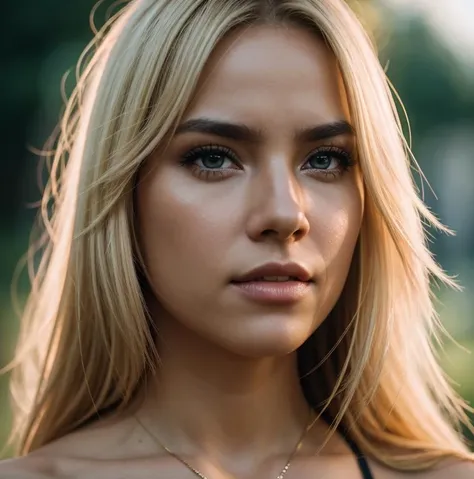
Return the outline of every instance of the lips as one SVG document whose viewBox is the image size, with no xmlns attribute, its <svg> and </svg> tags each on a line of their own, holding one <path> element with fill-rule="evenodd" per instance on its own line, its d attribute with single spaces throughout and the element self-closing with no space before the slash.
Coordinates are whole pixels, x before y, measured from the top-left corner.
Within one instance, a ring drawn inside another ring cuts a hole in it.
<svg viewBox="0 0 474 479">
<path fill-rule="evenodd" d="M 312 282 L 312 277 L 306 268 L 296 263 L 268 263 L 251 270 L 239 276 L 232 280 L 233 283 L 259 282 L 262 281 L 273 281 L 278 282 L 282 281 L 282 278 L 288 278 L 287 281 Z"/>
<path fill-rule="evenodd" d="M 231 281 L 231 286 L 245 301 L 249 301 L 254 304 L 266 305 L 283 307 L 292 306 L 310 297 L 315 293 L 315 290 L 311 274 L 302 266 L 296 263 L 288 263 L 284 264 L 276 263 L 268 263 L 247 272 Z"/>
</svg>

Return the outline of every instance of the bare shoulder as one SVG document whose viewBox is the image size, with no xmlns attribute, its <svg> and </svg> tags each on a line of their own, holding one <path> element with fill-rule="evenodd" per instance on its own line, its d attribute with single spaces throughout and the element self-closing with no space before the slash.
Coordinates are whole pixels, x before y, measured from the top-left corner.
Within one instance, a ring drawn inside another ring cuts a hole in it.
<svg viewBox="0 0 474 479">
<path fill-rule="evenodd" d="M 454 459 L 450 459 L 444 461 L 434 468 L 432 469 L 420 472 L 403 472 L 391 470 L 371 461 L 370 466 L 373 471 L 375 479 L 474 479 L 474 461 L 463 461 Z"/>
<path fill-rule="evenodd" d="M 0 461 L 0 479 L 52 479 L 66 477 L 90 477 L 82 475 L 82 469 L 98 469 L 100 464 L 111 464 L 116 459 L 126 458 L 126 452 L 132 456 L 138 452 L 132 445 L 136 445 L 133 423 L 124 420 L 113 424 L 96 424 L 83 430 L 69 434 L 38 449 L 23 457 Z"/>
<path fill-rule="evenodd" d="M 54 477 L 54 474 L 50 462 L 47 458 L 39 457 L 21 457 L 23 458 L 9 459 L 0 462 L 0 479 L 50 479 Z"/>
<path fill-rule="evenodd" d="M 34 457 L 51 458 L 65 457 L 75 459 L 91 458 L 97 460 L 103 460 L 114 459 L 118 457 L 123 457 L 126 451 L 133 450 L 133 445 L 137 445 L 136 435 L 137 423 L 127 418 L 115 421 L 100 421 L 75 432 L 69 434 L 54 441 L 32 453 Z"/>
<path fill-rule="evenodd" d="M 424 473 L 425 475 L 422 476 L 423 479 L 474 479 L 474 461 L 472 462 L 456 460 L 447 460 L 441 464 L 435 469 L 431 471 Z"/>
</svg>

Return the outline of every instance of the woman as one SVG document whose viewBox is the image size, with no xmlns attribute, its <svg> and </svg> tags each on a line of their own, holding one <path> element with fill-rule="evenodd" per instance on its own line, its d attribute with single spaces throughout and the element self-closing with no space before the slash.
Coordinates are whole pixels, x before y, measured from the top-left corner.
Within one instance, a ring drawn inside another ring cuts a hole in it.
<svg viewBox="0 0 474 479">
<path fill-rule="evenodd" d="M 50 238 L 25 311 L 12 392 L 16 402 L 14 434 L 22 457 L 2 463 L 0 477 L 147 478 L 402 478 L 419 471 L 418 478 L 473 478 L 474 459 L 456 428 L 466 420 L 466 407 L 450 388 L 433 356 L 429 336 L 436 324 L 429 286 L 431 278 L 453 285 L 427 250 L 422 221 L 443 229 L 416 195 L 401 129 L 387 81 L 367 36 L 342 0 L 139 0 L 129 2 L 97 38 L 98 48 L 86 66 L 66 112 L 43 209 L 44 217 L 54 199 L 53 219 L 45 221 Z"/>
</svg>

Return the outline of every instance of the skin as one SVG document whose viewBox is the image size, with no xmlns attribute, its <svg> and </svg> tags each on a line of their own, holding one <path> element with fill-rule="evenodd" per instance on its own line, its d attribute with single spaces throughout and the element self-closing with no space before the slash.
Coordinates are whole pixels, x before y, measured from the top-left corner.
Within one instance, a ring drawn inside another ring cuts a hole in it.
<svg viewBox="0 0 474 479">
<path fill-rule="evenodd" d="M 262 131 L 259 142 L 244 142 L 196 132 L 176 134 L 166 150 L 156 152 L 141 171 L 137 191 L 138 231 L 153 293 L 149 299 L 150 309 L 160 331 L 159 350 L 163 361 L 159 376 L 151 379 L 133 413 L 119 420 L 104 420 L 49 445 L 23 459 L 3 463 L 0 477 L 21 477 L 128 478 L 162 477 L 180 479 L 198 477 L 162 450 L 151 436 L 155 436 L 211 479 L 246 478 L 274 478 L 280 473 L 308 420 L 309 410 L 300 388 L 296 368 L 296 350 L 318 328 L 336 302 L 344 285 L 361 225 L 364 199 L 357 166 L 330 178 L 302 167 L 316 148 L 331 146 L 353 152 L 355 139 L 350 133 L 319 142 L 294 141 L 295 130 L 350 118 L 335 61 L 322 42 L 305 31 L 293 28 L 255 27 L 242 34 L 235 33 L 219 45 L 205 69 L 195 97 L 182 121 L 203 117 L 246 125 Z M 302 263 L 316 279 L 308 294 L 298 304 L 274 306 L 256 304 L 241 296 L 230 283 L 230 279 L 268 261 L 291 261 Z M 318 421 L 309 432 L 286 477 L 305 479 L 323 477 L 347 479 L 361 477 L 353 454 L 338 435 L 333 436 L 318 456 L 328 428 Z M 240 168 L 227 159 L 224 176 L 212 182 L 192 167 L 182 167 L 179 160 L 192 148 L 209 143 L 222 145 L 235 152 Z M 468 464 L 455 464 L 441 470 L 413 475 L 391 471 L 371 462 L 376 479 L 452 477 L 462 479 L 473 473 Z M 147 433 L 135 418 L 144 423 L 151 434 Z"/>
<path fill-rule="evenodd" d="M 242 463 L 256 462 L 273 455 L 289 455 L 308 420 L 309 410 L 301 391 L 296 370 L 296 350 L 318 328 L 336 302 L 346 280 L 360 228 L 363 210 L 362 188 L 355 170 L 343 171 L 341 160 L 333 156 L 327 170 L 308 167 L 308 156 L 320 147 L 336 147 L 350 154 L 354 151 L 354 137 L 348 134 L 317 142 L 293 139 L 298 130 L 349 119 L 335 59 L 322 43 L 303 31 L 261 27 L 230 37 L 216 50 L 204 72 L 196 96 L 182 121 L 204 118 L 241 124 L 262 132 L 259 141 L 239 141 L 197 132 L 176 134 L 166 151 L 154 155 L 141 173 L 137 194 L 137 207 L 142 251 L 153 291 L 160 301 L 153 306 L 162 339 L 158 345 L 164 365 L 150 407 L 145 407 L 147 421 L 158 418 L 161 427 L 154 430 L 165 443 L 190 455 L 204 454 L 214 464 L 221 464 L 223 469 L 242 475 Z M 269 261 L 294 261 L 304 265 L 315 279 L 310 292 L 299 302 L 288 306 L 260 305 L 242 297 L 229 280 Z M 191 149 L 210 143 L 230 148 L 241 164 L 237 165 L 225 157 L 217 180 L 193 167 L 182 167 L 179 160 Z"/>
</svg>

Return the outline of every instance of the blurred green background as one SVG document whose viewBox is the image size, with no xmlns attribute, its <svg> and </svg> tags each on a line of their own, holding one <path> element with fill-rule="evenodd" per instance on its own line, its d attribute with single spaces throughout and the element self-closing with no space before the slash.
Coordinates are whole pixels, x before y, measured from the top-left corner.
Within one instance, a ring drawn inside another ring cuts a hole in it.
<svg viewBox="0 0 474 479">
<path fill-rule="evenodd" d="M 464 294 L 439 290 L 439 313 L 446 328 L 460 344 L 474 352 L 474 323 L 472 316 L 474 301 L 474 217 L 472 206 L 474 199 L 474 3 L 470 0 L 359 0 L 357 4 L 365 23 L 374 34 L 380 49 L 380 56 L 407 109 L 412 126 L 414 153 L 436 195 L 425 184 L 424 191 L 425 200 L 443 222 L 456 231 L 456 238 L 436 235 L 431 248 L 443 266 L 451 274 L 456 274 L 465 289 Z M 0 77 L 1 166 L 0 195 L 0 368 L 11 359 L 18 327 L 18 319 L 13 310 L 10 288 L 15 267 L 28 246 L 29 233 L 37 210 L 34 204 L 41 198 L 38 183 L 38 158 L 29 149 L 42 147 L 58 122 L 62 104 L 60 85 L 63 74 L 74 66 L 82 49 L 92 37 L 88 16 L 96 0 L 65 2 L 61 0 L 21 0 L 2 4 L 2 41 L 0 45 L 1 72 Z M 472 355 L 448 341 L 441 357 L 445 368 L 464 397 L 474 404 L 474 380 Z M 5 442 L 10 425 L 7 376 L 0 377 L 0 450 Z M 98 9 L 96 17 L 99 25 L 106 19 L 109 1 Z M 20 302 L 29 290 L 25 272 L 20 281 Z M 74 74 L 66 86 L 70 92 Z"/>
</svg>

